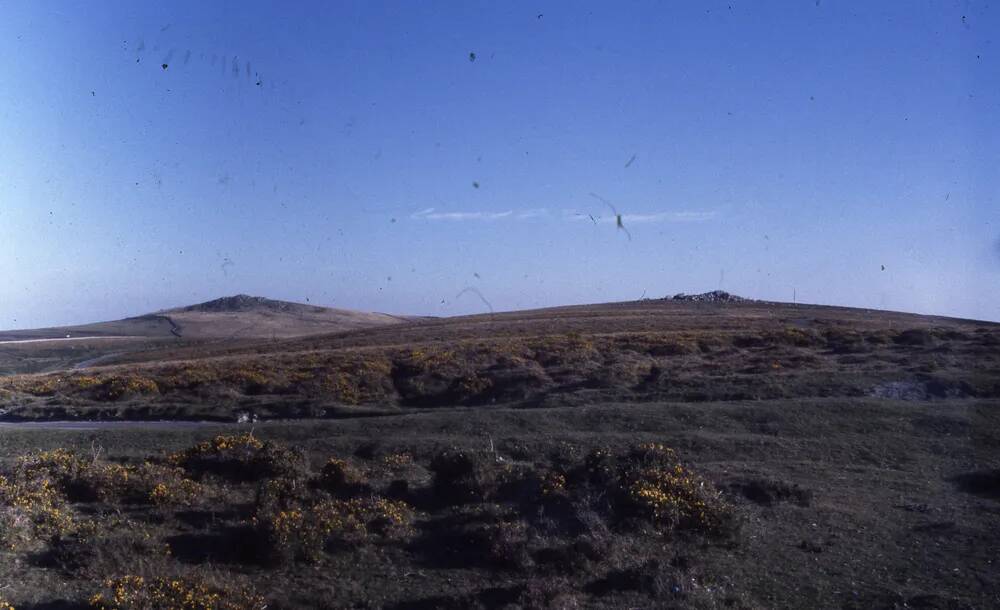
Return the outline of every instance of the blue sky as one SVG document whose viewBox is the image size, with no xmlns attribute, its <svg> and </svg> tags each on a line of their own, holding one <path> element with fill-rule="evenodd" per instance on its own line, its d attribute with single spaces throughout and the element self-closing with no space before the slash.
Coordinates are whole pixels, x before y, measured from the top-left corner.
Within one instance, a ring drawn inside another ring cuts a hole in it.
<svg viewBox="0 0 1000 610">
<path fill-rule="evenodd" d="M 448 315 L 484 311 L 474 287 L 498 310 L 652 297 L 720 288 L 754 298 L 859 306 L 1000 320 L 1000 72 L 998 8 L 979 2 L 821 2 L 664 2 L 254 3 L 3 2 L 0 30 L 0 328 L 22 328 L 117 318 L 237 293 L 396 313 Z M 631 238 L 617 226 L 604 199 L 616 207 Z"/>
</svg>

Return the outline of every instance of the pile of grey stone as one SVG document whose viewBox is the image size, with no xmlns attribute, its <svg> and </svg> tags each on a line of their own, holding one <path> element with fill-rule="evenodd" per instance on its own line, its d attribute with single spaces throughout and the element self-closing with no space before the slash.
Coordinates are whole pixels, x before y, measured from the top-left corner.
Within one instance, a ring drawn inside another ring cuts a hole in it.
<svg viewBox="0 0 1000 610">
<path fill-rule="evenodd" d="M 735 303 L 750 302 L 751 300 L 731 294 L 721 290 L 715 290 L 713 291 L 691 295 L 679 293 L 670 298 L 673 300 L 684 301 L 700 302 L 723 303 Z"/>
</svg>

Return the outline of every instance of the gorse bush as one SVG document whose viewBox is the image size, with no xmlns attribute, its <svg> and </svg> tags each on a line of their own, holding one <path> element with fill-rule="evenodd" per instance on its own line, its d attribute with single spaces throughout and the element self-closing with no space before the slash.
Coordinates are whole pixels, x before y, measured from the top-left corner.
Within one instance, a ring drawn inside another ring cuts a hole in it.
<svg viewBox="0 0 1000 610">
<path fill-rule="evenodd" d="M 379 461 L 382 466 L 390 470 L 396 470 L 407 467 L 413 463 L 413 457 L 411 454 L 403 452 L 397 452 L 384 455 Z"/>
<path fill-rule="evenodd" d="M 76 477 L 80 471 L 86 467 L 87 463 L 72 452 L 61 448 L 47 451 L 39 451 L 19 456 L 15 463 L 15 470 L 18 476 L 26 479 L 43 478 L 62 481 L 69 480 Z"/>
<path fill-rule="evenodd" d="M 359 469 L 345 460 L 337 458 L 330 458 L 321 471 L 319 479 L 320 486 L 331 493 L 340 494 L 348 494 L 357 492 L 366 487 L 366 479 L 364 473 Z"/>
<path fill-rule="evenodd" d="M 717 490 L 689 469 L 671 448 L 651 443 L 622 450 L 598 450 L 587 453 L 578 443 L 555 443 L 548 452 L 522 441 L 514 447 L 504 438 L 493 449 L 449 448 L 432 455 L 382 451 L 380 441 L 362 444 L 356 451 L 331 457 L 316 471 L 310 471 L 302 453 L 248 434 L 218 435 L 157 461 L 120 463 L 61 449 L 28 453 L 15 460 L 0 478 L 0 544 L 80 586 L 84 582 L 103 583 L 89 600 L 91 608 L 106 610 L 147 609 L 235 610 L 264 607 L 264 600 L 250 589 L 170 576 L 212 567 L 233 574 L 256 574 L 270 586 L 301 574 L 302 563 L 317 563 L 316 571 L 342 569 L 347 563 L 377 556 L 391 562 L 403 556 L 420 565 L 502 571 L 507 584 L 503 599 L 527 607 L 573 607 L 578 595 L 570 590 L 614 569 L 629 571 L 637 563 L 628 552 L 656 553 L 668 545 L 684 545 L 696 536 L 680 536 L 666 543 L 657 536 L 683 532 L 710 538 L 729 532 L 734 512 Z M 571 578 L 574 586 L 518 590 L 518 583 L 533 579 Z M 624 573 L 617 579 L 655 599 L 660 587 Z M 343 598 L 332 599 L 325 607 L 343 607 Z M 791 494 L 772 484 L 773 494 Z"/>
<path fill-rule="evenodd" d="M 588 455 L 575 477 L 576 483 L 584 487 L 596 487 L 609 494 L 615 518 L 623 525 L 635 520 L 648 522 L 661 532 L 668 533 L 678 529 L 690 529 L 712 534 L 722 534 L 733 519 L 733 510 L 711 485 L 681 464 L 676 453 L 662 444 L 650 443 L 635 448 L 623 455 L 615 455 L 606 450 L 597 450 Z"/>
<path fill-rule="evenodd" d="M 296 560 L 317 561 L 329 543 L 337 539 L 359 542 L 373 535 L 389 538 L 405 537 L 411 533 L 415 514 L 413 508 L 404 501 L 389 499 L 368 493 L 361 497 L 349 497 L 343 494 L 334 498 L 316 490 L 316 482 L 299 479 L 270 479 L 258 487 L 253 515 L 249 521 L 251 536 L 250 548 L 257 561 L 266 564 L 277 564 Z M 321 475 L 318 479 L 321 491 L 330 484 L 323 481 L 331 477 L 341 484 L 345 482 L 341 474 L 331 475 L 331 470 L 339 471 L 347 463 L 334 459 L 323 469 L 327 476 Z M 338 493 L 346 489 L 343 485 L 335 485 L 331 491 Z M 361 488 L 355 486 L 347 489 L 356 491 Z"/>
<path fill-rule="evenodd" d="M 0 544 L 12 549 L 73 531 L 77 524 L 74 514 L 67 506 L 63 482 L 78 475 L 84 464 L 71 453 L 61 449 L 33 453 L 17 458 L 13 472 L 8 476 L 0 476 Z"/>
<path fill-rule="evenodd" d="M 637 514 L 649 519 L 660 529 L 670 530 L 680 527 L 689 527 L 695 529 L 714 530 L 720 527 L 718 505 L 714 496 L 704 492 L 702 482 L 679 464 L 669 468 L 651 468 L 631 473 L 624 483 L 628 486 L 625 496 L 625 505 Z"/>
<path fill-rule="evenodd" d="M 456 449 L 448 449 L 436 455 L 430 463 L 430 469 L 434 475 L 433 482 L 433 490 L 439 501 L 447 505 L 457 505 L 486 501 L 497 488 L 497 464 L 494 455 L 487 452 Z"/>
<path fill-rule="evenodd" d="M 209 440 L 204 441 L 182 452 L 172 455 L 172 460 L 182 463 L 210 456 L 226 456 L 231 459 L 244 460 L 249 460 L 264 446 L 264 442 L 254 437 L 252 433 L 246 433 L 241 435 L 219 435 Z"/>
<path fill-rule="evenodd" d="M 203 493 L 201 486 L 186 477 L 184 471 L 179 468 L 146 462 L 140 465 L 128 465 L 83 458 L 62 448 L 50 451 L 32 453 L 17 459 L 16 473 L 24 480 L 44 480 L 56 485 L 62 494 L 72 501 L 93 502 L 117 502 L 164 505 L 189 504 L 197 500 Z"/>
<path fill-rule="evenodd" d="M 73 502 L 90 502 L 136 504 L 164 506 L 189 505 L 198 501 L 205 495 L 202 486 L 186 477 L 181 469 L 147 462 L 139 465 L 126 465 L 92 459 L 82 459 L 74 453 L 63 449 L 28 453 L 18 458 L 11 473 L 0 476 L 0 544 L 12 548 L 54 537 L 86 534 L 88 521 L 79 519 L 68 503 Z"/>
<path fill-rule="evenodd" d="M 610 519 L 618 526 L 647 522 L 665 534 L 680 528 L 710 533 L 725 531 L 730 523 L 732 510 L 713 487 L 682 464 L 673 450 L 660 444 L 645 444 L 621 454 L 598 449 L 583 458 L 568 454 L 555 460 L 560 467 L 548 470 L 510 462 L 499 463 L 491 452 L 448 449 L 432 458 L 430 469 L 434 475 L 432 489 L 439 502 L 449 506 L 495 501 L 535 510 L 540 506 L 556 512 L 571 512 L 573 505 L 583 506 L 593 498 L 605 498 L 604 505 Z"/>
<path fill-rule="evenodd" d="M 155 378 L 144 375 L 133 373 L 132 374 L 92 375 L 82 375 L 29 377 L 19 384 L 21 390 L 37 396 L 50 396 L 55 394 L 76 395 L 103 402 L 120 400 L 128 397 L 159 394 L 161 389 Z"/>
<path fill-rule="evenodd" d="M 89 375 L 75 375 L 70 377 L 68 381 L 71 386 L 83 390 L 92 388 L 101 384 L 101 378 Z"/>
<path fill-rule="evenodd" d="M 73 515 L 66 506 L 63 498 L 51 481 L 43 478 L 38 480 L 10 479 L 0 475 L 0 545 L 8 549 L 13 550 L 40 540 L 71 531 L 76 525 Z"/>
<path fill-rule="evenodd" d="M 270 393 L 277 385 L 274 380 L 267 375 L 262 367 L 248 365 L 233 368 L 225 371 L 222 376 L 223 380 L 239 386 L 248 394 L 253 394 Z"/>
<path fill-rule="evenodd" d="M 392 537 L 408 534 L 414 519 L 414 510 L 402 501 L 373 496 L 369 498 L 308 500 L 304 502 L 274 502 L 261 506 L 250 520 L 258 560 L 266 564 L 282 563 L 295 560 L 316 561 L 330 542 L 336 538 L 361 540 L 370 534 Z"/>
<path fill-rule="evenodd" d="M 540 488 L 540 493 L 544 496 L 555 496 L 566 492 L 566 478 L 564 474 L 556 471 L 548 471 L 541 477 Z"/>
<path fill-rule="evenodd" d="M 179 390 L 194 390 L 218 382 L 220 378 L 220 372 L 202 364 L 191 364 L 176 368 L 172 367 L 165 369 L 158 379 L 158 384 L 164 392 Z"/>
<path fill-rule="evenodd" d="M 301 477 L 306 475 L 306 458 L 301 452 L 272 443 L 259 440 L 250 433 L 238 435 L 220 435 L 169 457 L 167 461 L 198 477 L 209 474 L 236 481 L 251 481 L 275 477 Z"/>
<path fill-rule="evenodd" d="M 179 468 L 154 464 L 147 462 L 138 468 L 139 492 L 149 503 L 160 506 L 177 505 L 190 505 L 205 497 L 206 490 L 202 485 L 186 477 L 184 471 Z"/>
<path fill-rule="evenodd" d="M 100 400 L 115 401 L 128 396 L 138 395 L 158 394 L 160 390 L 155 380 L 147 377 L 136 375 L 128 375 L 126 376 L 114 376 L 103 380 L 101 384 L 94 389 L 95 397 Z"/>
<path fill-rule="evenodd" d="M 222 587 L 210 585 L 201 580 L 189 578 L 147 578 L 136 575 L 128 575 L 104 581 L 102 590 L 92 595 L 89 601 L 90 607 L 96 610 L 262 610 L 267 607 L 265 600 L 250 588 Z"/>
</svg>

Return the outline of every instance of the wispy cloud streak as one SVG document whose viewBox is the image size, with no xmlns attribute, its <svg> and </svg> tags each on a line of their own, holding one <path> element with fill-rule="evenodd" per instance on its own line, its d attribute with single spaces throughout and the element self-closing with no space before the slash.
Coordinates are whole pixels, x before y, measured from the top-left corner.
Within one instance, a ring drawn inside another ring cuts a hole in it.
<svg viewBox="0 0 1000 610">
<path fill-rule="evenodd" d="M 411 219 L 437 221 L 483 221 L 526 220 L 550 217 L 550 211 L 544 208 L 499 211 L 444 211 L 431 207 L 411 214 Z M 714 220 L 718 214 L 714 211 L 689 211 L 658 212 L 642 214 L 621 214 L 622 221 L 626 224 L 665 223 L 693 223 Z M 618 221 L 610 214 L 594 215 L 573 210 L 562 210 L 563 216 L 570 220 L 583 221 L 606 224 L 614 224 Z"/>
<path fill-rule="evenodd" d="M 622 223 L 629 224 L 658 223 L 674 223 L 703 222 L 715 219 L 718 214 L 713 211 L 677 211 L 673 212 L 660 212 L 644 214 L 621 214 Z M 615 224 L 618 220 L 613 216 L 605 215 L 601 216 L 577 212 L 568 212 L 568 218 L 577 221 L 585 221 L 597 223 Z"/>
<path fill-rule="evenodd" d="M 428 208 L 410 215 L 413 219 L 458 221 L 485 220 L 498 220 L 512 217 L 514 213 L 513 209 L 501 212 L 474 211 L 460 212 L 442 212 L 438 211 L 434 208 Z"/>
<path fill-rule="evenodd" d="M 412 219 L 427 220 L 454 221 L 492 221 L 508 219 L 524 220 L 548 216 L 548 209 L 540 208 L 521 210 L 508 210 L 499 212 L 485 211 L 440 211 L 435 208 L 427 208 L 411 215 Z"/>
</svg>

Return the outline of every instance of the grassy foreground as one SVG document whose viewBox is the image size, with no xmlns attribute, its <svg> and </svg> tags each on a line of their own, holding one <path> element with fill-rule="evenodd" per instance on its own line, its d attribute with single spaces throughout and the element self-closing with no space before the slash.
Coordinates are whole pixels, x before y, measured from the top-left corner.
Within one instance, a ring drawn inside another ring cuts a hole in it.
<svg viewBox="0 0 1000 610">
<path fill-rule="evenodd" d="M 639 607 L 716 608 L 798 607 L 973 608 L 997 605 L 998 578 L 992 562 L 997 536 L 1000 424 L 995 403 L 963 400 L 923 403 L 843 399 L 797 402 L 613 405 L 540 410 L 462 409 L 372 419 L 270 424 L 250 429 L 197 427 L 157 430 L 1 430 L 4 480 L 0 485 L 1 595 L 17 608 L 604 608 Z"/>
</svg>

